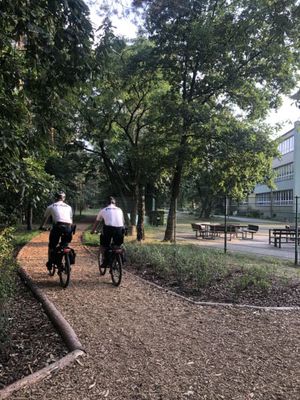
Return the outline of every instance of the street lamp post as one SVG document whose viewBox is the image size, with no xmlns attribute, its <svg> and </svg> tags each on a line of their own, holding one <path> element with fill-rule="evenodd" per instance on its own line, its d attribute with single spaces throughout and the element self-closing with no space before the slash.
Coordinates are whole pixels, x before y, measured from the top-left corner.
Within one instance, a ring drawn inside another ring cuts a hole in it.
<svg viewBox="0 0 300 400">
<path fill-rule="evenodd" d="M 227 251 L 227 197 L 225 194 L 225 209 L 224 226 L 224 253 L 228 252 Z"/>
</svg>

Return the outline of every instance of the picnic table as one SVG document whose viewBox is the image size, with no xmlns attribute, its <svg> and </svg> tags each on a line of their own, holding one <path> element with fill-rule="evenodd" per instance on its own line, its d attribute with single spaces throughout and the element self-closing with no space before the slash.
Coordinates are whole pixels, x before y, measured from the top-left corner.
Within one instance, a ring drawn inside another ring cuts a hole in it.
<svg viewBox="0 0 300 400">
<path fill-rule="evenodd" d="M 225 224 L 209 223 L 192 223 L 192 228 L 196 234 L 196 238 L 211 239 L 216 239 L 220 237 L 225 234 Z M 234 237 L 238 238 L 238 234 L 243 231 L 240 229 L 246 229 L 248 226 L 237 224 L 227 224 L 227 235 L 230 241 Z"/>
<path fill-rule="evenodd" d="M 289 243 L 293 242 L 294 243 L 296 239 L 296 229 L 292 228 L 273 228 L 269 229 L 269 244 L 274 244 L 275 247 L 277 247 L 281 248 L 282 243 Z M 298 231 L 298 245 L 300 241 L 300 240 L 299 236 L 300 232 L 299 228 Z"/>
</svg>

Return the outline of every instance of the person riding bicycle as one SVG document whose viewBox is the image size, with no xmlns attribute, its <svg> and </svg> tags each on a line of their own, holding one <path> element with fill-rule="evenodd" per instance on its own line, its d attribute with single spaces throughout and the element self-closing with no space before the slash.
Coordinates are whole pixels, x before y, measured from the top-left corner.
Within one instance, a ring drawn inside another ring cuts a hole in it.
<svg viewBox="0 0 300 400">
<path fill-rule="evenodd" d="M 107 206 L 100 210 L 93 225 L 91 232 L 93 235 L 100 221 L 103 221 L 103 230 L 100 236 L 100 251 L 102 252 L 104 261 L 103 263 L 104 265 L 108 262 L 105 258 L 105 251 L 111 244 L 113 240 L 114 245 L 121 246 L 124 241 L 125 226 L 124 219 L 124 215 L 122 209 L 116 206 L 116 201 L 114 197 L 110 196 L 107 202 Z"/>
<path fill-rule="evenodd" d="M 46 264 L 47 267 L 50 271 L 53 261 L 54 263 L 53 257 L 55 253 L 55 249 L 59 242 L 60 238 L 64 235 L 62 244 L 66 244 L 71 242 L 72 238 L 72 230 L 73 214 L 72 209 L 69 205 L 65 203 L 66 194 L 62 191 L 60 191 L 55 194 L 55 202 L 47 207 L 44 216 L 40 229 L 43 229 L 44 225 L 51 216 L 52 220 L 52 228 L 50 232 L 49 238 L 48 253 L 48 260 Z"/>
</svg>

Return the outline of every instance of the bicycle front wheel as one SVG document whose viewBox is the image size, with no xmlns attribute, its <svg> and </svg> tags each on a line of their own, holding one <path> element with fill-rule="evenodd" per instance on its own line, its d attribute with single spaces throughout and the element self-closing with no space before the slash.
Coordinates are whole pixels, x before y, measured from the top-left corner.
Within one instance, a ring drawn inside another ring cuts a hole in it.
<svg viewBox="0 0 300 400">
<path fill-rule="evenodd" d="M 98 264 L 100 275 L 105 275 L 107 267 L 105 266 L 103 266 L 104 261 L 104 257 L 103 253 L 100 248 L 98 252 Z"/>
<path fill-rule="evenodd" d="M 119 286 L 121 282 L 122 276 L 122 267 L 123 263 L 122 262 L 122 258 L 120 254 L 116 254 L 113 259 L 112 264 L 110 270 L 113 286 Z"/>
<path fill-rule="evenodd" d="M 66 288 L 68 286 L 70 279 L 70 275 L 71 271 L 69 254 L 67 253 L 65 253 L 62 258 L 61 265 L 59 268 L 59 272 L 60 284 L 63 288 Z"/>
</svg>

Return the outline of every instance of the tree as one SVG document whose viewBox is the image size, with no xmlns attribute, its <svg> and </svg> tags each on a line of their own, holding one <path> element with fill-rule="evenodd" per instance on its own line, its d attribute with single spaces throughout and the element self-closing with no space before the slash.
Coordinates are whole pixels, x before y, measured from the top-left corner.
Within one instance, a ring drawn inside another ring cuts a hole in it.
<svg viewBox="0 0 300 400">
<path fill-rule="evenodd" d="M 107 19 L 101 40 L 95 51 L 95 57 L 101 67 L 100 72 L 96 68 L 88 90 L 81 96 L 82 104 L 80 118 L 84 120 L 85 139 L 89 141 L 93 147 L 90 151 L 99 154 L 107 172 L 111 185 L 123 202 L 123 207 L 130 212 L 130 223 L 133 230 L 135 230 L 137 214 L 138 218 L 139 238 L 144 238 L 144 192 L 148 181 L 159 175 L 158 163 L 153 162 L 158 158 L 153 150 L 155 141 L 154 122 L 157 117 L 154 105 L 165 90 L 161 77 L 149 64 L 149 54 L 152 50 L 149 42 L 141 39 L 131 44 L 126 44 L 112 34 L 110 24 Z"/>
<path fill-rule="evenodd" d="M 214 110 L 225 105 L 235 109 L 239 107 L 250 118 L 259 118 L 264 116 L 268 108 L 278 106 L 280 95 L 289 91 L 295 85 L 299 58 L 299 6 L 294 0 L 278 1 L 256 0 L 252 2 L 244 0 L 232 1 L 228 0 L 220 2 L 209 0 L 155 0 L 153 1 L 133 1 L 135 6 L 146 4 L 145 14 L 146 26 L 150 37 L 155 43 L 154 55 L 161 70 L 175 93 L 179 94 L 180 100 L 177 104 L 179 119 L 177 132 L 180 143 L 178 149 L 172 182 L 170 208 L 165 236 L 165 240 L 171 240 L 173 227 L 176 200 L 179 194 L 181 180 L 190 147 L 190 136 L 193 132 L 193 126 L 197 122 L 199 127 L 207 122 L 207 110 Z M 201 138 L 207 134 L 205 129 L 197 130 Z"/>
<path fill-rule="evenodd" d="M 63 1 L 47 1 L 19 0 L 12 2 L 3 0 L 0 5 L 0 60 L 1 64 L 0 77 L 0 154 L 1 158 L 0 169 L 0 188 L 6 192 L 16 193 L 15 199 L 22 203 L 22 195 L 28 184 L 27 180 L 28 176 L 23 160 L 45 159 L 53 141 L 53 133 L 62 135 L 64 128 L 62 124 L 64 107 L 60 106 L 72 86 L 88 76 L 90 72 L 89 63 L 89 56 L 92 34 L 92 28 L 88 18 L 88 8 L 82 0 L 76 0 L 71 2 Z"/>
<path fill-rule="evenodd" d="M 202 208 L 201 215 L 209 216 L 213 210 L 215 203 L 226 196 L 236 200 L 241 200 L 247 197 L 253 190 L 257 182 L 269 182 L 272 175 L 272 160 L 278 154 L 276 141 L 270 140 L 270 130 L 264 125 L 256 125 L 247 121 L 237 119 L 224 110 L 217 118 L 213 118 L 207 127 L 208 132 L 205 138 L 205 144 L 198 143 L 193 150 L 192 163 L 184 180 L 188 181 L 190 198 L 201 203 Z"/>
</svg>

